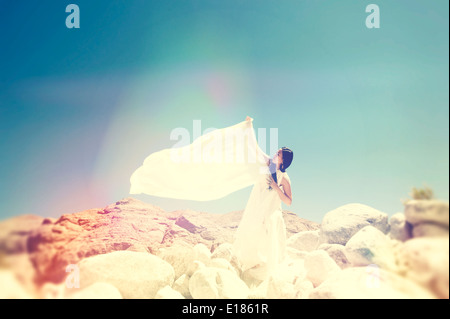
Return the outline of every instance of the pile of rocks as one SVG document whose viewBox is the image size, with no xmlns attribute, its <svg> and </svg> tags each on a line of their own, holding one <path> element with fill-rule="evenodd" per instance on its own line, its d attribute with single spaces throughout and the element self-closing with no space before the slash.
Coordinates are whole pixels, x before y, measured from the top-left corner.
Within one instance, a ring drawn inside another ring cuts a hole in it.
<svg viewBox="0 0 450 319">
<path fill-rule="evenodd" d="M 309 298 L 449 298 L 449 238 L 448 223 L 449 209 L 448 202 L 432 200 L 409 201 L 405 208 L 405 212 L 395 214 L 389 219 L 385 214 L 363 205 L 357 204 L 345 205 L 325 215 L 319 233 L 320 240 L 327 243 L 319 245 L 318 249 L 326 249 L 342 270 L 330 276 L 310 294 Z M 417 229 L 427 228 L 427 232 Z"/>
<path fill-rule="evenodd" d="M 0 283 L 9 290 L 0 292 L 0 297 L 79 298 L 259 298 L 449 298 L 449 263 L 448 202 L 434 201 L 411 201 L 406 205 L 404 213 L 398 213 L 389 218 L 387 214 L 361 204 L 349 204 L 326 213 L 320 225 L 300 219 L 293 214 L 284 213 L 288 231 L 287 256 L 274 273 L 265 278 L 261 278 L 259 269 L 242 270 L 233 253 L 231 241 L 242 214 L 236 212 L 220 216 L 189 211 L 169 213 L 135 200 L 127 199 L 101 210 L 95 210 L 64 216 L 54 221 L 45 219 L 39 227 L 25 234 L 29 259 L 38 283 L 34 291 L 20 284 L 9 269 L 0 271 Z M 76 265 L 66 272 L 68 264 Z M 48 275 L 54 271 L 58 272 L 57 276 Z M 3 238 L 3 247 L 7 240 Z M 15 238 L 16 242 L 24 242 Z"/>
</svg>

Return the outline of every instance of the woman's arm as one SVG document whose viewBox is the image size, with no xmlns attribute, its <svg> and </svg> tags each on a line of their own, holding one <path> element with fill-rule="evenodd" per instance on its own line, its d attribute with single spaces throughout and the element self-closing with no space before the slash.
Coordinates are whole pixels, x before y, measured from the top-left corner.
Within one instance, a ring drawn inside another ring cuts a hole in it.
<svg viewBox="0 0 450 319">
<path fill-rule="evenodd" d="M 273 176 L 270 176 L 271 180 L 271 187 L 277 191 L 278 195 L 279 195 L 281 200 L 287 205 L 290 206 L 292 203 L 292 196 L 290 184 L 287 180 L 283 179 L 281 182 L 282 186 L 283 186 L 283 190 L 281 190 L 279 186 L 275 182 L 272 177 Z"/>
<path fill-rule="evenodd" d="M 261 161 L 263 161 L 265 162 L 267 166 L 269 166 L 271 157 L 263 152 L 256 143 L 256 148 L 261 152 L 259 153 L 262 157 Z M 249 122 L 253 121 L 253 118 L 247 116 L 245 121 Z"/>
</svg>

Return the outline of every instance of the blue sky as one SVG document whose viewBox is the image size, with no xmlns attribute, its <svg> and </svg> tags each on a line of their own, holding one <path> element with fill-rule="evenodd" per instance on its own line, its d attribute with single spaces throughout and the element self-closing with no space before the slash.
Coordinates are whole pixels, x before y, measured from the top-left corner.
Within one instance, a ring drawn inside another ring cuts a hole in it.
<svg viewBox="0 0 450 319">
<path fill-rule="evenodd" d="M 368 29 L 365 25 L 367 2 L 350 0 L 242 1 L 185 0 L 181 1 L 54 1 L 1 1 L 0 20 L 0 176 L 0 219 L 22 214 L 33 214 L 56 217 L 62 214 L 107 205 L 128 196 L 130 175 L 149 154 L 175 144 L 169 138 L 171 130 L 178 127 L 192 128 L 193 120 L 200 119 L 204 128 L 230 126 L 252 115 L 255 128 L 278 128 L 279 146 L 289 146 L 295 153 L 294 161 L 288 171 L 292 181 L 293 205 L 286 208 L 305 218 L 320 222 L 326 212 L 344 204 L 358 202 L 374 207 L 391 215 L 402 210 L 401 199 L 407 197 L 411 187 L 431 186 L 438 198 L 448 200 L 449 186 L 449 83 L 448 1 L 375 1 L 381 12 L 381 29 Z M 217 213 L 243 209 L 251 189 L 247 188 L 220 200 L 205 202 L 171 200 L 142 195 L 135 197 L 168 210 L 187 208 Z M 76 3 L 80 9 L 80 29 L 66 29 L 66 5 Z"/>
</svg>

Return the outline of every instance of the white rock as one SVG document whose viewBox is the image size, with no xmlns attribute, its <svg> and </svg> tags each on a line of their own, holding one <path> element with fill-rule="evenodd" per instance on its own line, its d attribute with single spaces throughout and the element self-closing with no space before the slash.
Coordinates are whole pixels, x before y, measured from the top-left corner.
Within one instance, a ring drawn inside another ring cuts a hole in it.
<svg viewBox="0 0 450 319">
<path fill-rule="evenodd" d="M 204 244 L 200 243 L 198 244 L 196 244 L 193 249 L 194 253 L 194 259 L 202 262 L 206 265 L 208 265 L 211 258 L 211 253 L 209 249 Z"/>
<path fill-rule="evenodd" d="M 303 231 L 295 234 L 288 238 L 286 243 L 288 247 L 291 247 L 297 249 L 301 251 L 311 251 L 316 249 L 318 245 L 319 241 L 319 230 L 314 230 L 316 231 Z"/>
<path fill-rule="evenodd" d="M 191 299 L 193 297 L 190 295 L 189 286 L 189 276 L 188 276 L 185 274 L 184 274 L 178 278 L 174 283 L 173 285 L 173 289 L 177 291 L 183 296 L 187 299 Z"/>
<path fill-rule="evenodd" d="M 233 257 L 233 245 L 230 243 L 224 243 L 222 244 L 221 244 L 215 249 L 211 255 L 211 258 L 223 258 L 231 262 L 231 261 Z"/>
<path fill-rule="evenodd" d="M 366 266 L 371 264 L 375 264 L 384 269 L 388 269 L 393 271 L 397 270 L 393 246 L 389 238 L 379 230 L 371 226 L 366 226 L 357 232 L 347 243 L 345 247 L 345 252 L 348 259 L 353 266 Z"/>
<path fill-rule="evenodd" d="M 242 273 L 240 277 L 245 283 L 248 287 L 252 288 L 257 286 L 261 284 L 268 276 L 268 272 L 267 267 L 266 268 L 264 264 L 260 266 L 254 268 L 248 269 Z"/>
<path fill-rule="evenodd" d="M 323 250 L 327 252 L 328 254 L 336 263 L 341 269 L 344 269 L 350 266 L 350 262 L 349 262 L 345 253 L 345 246 L 338 244 L 328 244 L 324 243 L 326 244 L 321 244 L 318 248 L 318 250 Z"/>
<path fill-rule="evenodd" d="M 340 244 L 345 245 L 350 238 L 358 231 L 364 227 L 370 225 L 380 230 L 386 234 L 389 228 L 388 221 L 388 215 L 368 206 L 360 204 L 349 204 L 340 207 L 327 213 L 322 220 L 320 232 L 320 243 Z"/>
<path fill-rule="evenodd" d="M 437 297 L 449 299 L 449 239 L 438 237 L 423 237 L 409 240 L 402 245 L 401 249 L 397 249 L 397 259 L 399 266 L 400 272 L 412 280 L 422 285 L 434 293 Z"/>
<path fill-rule="evenodd" d="M 282 262 L 274 269 L 270 271 L 264 265 L 246 270 L 241 276 L 241 279 L 252 289 L 268 279 L 271 276 L 275 276 L 276 278 L 292 284 L 297 280 L 303 280 L 306 276 L 306 271 L 304 265 L 304 258 L 291 258 L 287 255 Z M 302 253 L 302 257 L 306 256 L 307 252 L 302 252 L 292 248 L 290 248 L 296 251 Z"/>
<path fill-rule="evenodd" d="M 185 245 L 178 244 L 171 247 L 163 248 L 159 250 L 158 256 L 172 265 L 174 269 L 175 273 L 175 277 L 178 278 L 184 274 L 190 276 L 201 267 L 209 265 L 211 260 L 211 252 L 205 245 L 200 243 L 192 247 Z"/>
<path fill-rule="evenodd" d="M 73 288 L 73 292 L 65 297 L 67 298 L 72 299 L 122 299 L 122 296 L 117 288 L 110 284 L 102 282 L 97 282 L 83 289 Z"/>
<path fill-rule="evenodd" d="M 163 248 L 159 250 L 158 256 L 170 264 L 171 264 L 174 269 L 175 273 L 175 277 L 177 278 L 184 274 L 192 275 L 193 271 L 193 264 L 195 260 L 196 256 L 193 248 L 189 246 L 177 244 L 171 247 Z"/>
<path fill-rule="evenodd" d="M 309 253 L 306 257 L 304 263 L 307 275 L 306 278 L 313 283 L 314 286 L 317 287 L 330 276 L 337 272 L 341 271 L 340 267 L 336 263 L 328 254 L 328 253 L 322 250 L 318 250 Z"/>
<path fill-rule="evenodd" d="M 390 227 L 389 236 L 393 239 L 398 240 L 403 242 L 411 238 L 411 224 L 407 223 L 406 220 L 404 213 L 400 212 L 395 214 L 390 217 L 389 222 Z"/>
<path fill-rule="evenodd" d="M 209 266 L 211 261 L 211 252 L 204 244 L 200 243 L 194 246 L 192 251 L 193 255 L 193 260 L 188 268 L 187 272 L 185 273 L 190 276 L 199 269 L 203 267 L 203 265 L 205 266 Z"/>
<path fill-rule="evenodd" d="M 406 220 L 410 223 L 414 225 L 419 224 L 425 222 L 435 223 L 444 226 L 449 227 L 449 205 L 448 201 L 432 200 L 411 200 L 406 203 L 405 208 L 405 214 Z"/>
<path fill-rule="evenodd" d="M 296 293 L 295 298 L 300 299 L 307 299 L 309 298 L 309 294 L 313 291 L 314 287 L 312 283 L 310 281 L 306 280 L 302 281 L 298 281 L 300 282 L 295 283 L 294 287 L 295 293 Z"/>
<path fill-rule="evenodd" d="M 155 299 L 185 299 L 183 295 L 179 292 L 175 290 L 171 287 L 169 286 L 165 286 L 158 291 L 155 296 Z"/>
<path fill-rule="evenodd" d="M 260 285 L 250 287 L 248 299 L 266 299 L 267 297 L 268 283 L 270 282 L 267 280 L 263 281 L 259 284 Z"/>
<path fill-rule="evenodd" d="M 239 277 L 229 270 L 218 268 L 206 267 L 195 272 L 189 280 L 189 288 L 191 295 L 194 299 L 244 299 L 248 297 L 249 293 L 249 288 Z"/>
<path fill-rule="evenodd" d="M 234 273 L 239 276 L 238 272 L 235 269 L 228 260 L 227 260 L 223 258 L 213 258 L 210 263 L 210 267 L 213 267 L 225 269 L 232 271 Z"/>
<path fill-rule="evenodd" d="M 241 266 L 237 258 L 234 253 L 233 249 L 233 245 L 230 243 L 224 243 L 222 244 L 221 244 L 212 252 L 211 257 L 211 261 L 212 261 L 216 258 L 222 258 L 227 260 L 233 267 L 233 268 L 240 277 L 242 275 L 242 271 Z"/>
<path fill-rule="evenodd" d="M 266 280 L 268 281 L 267 286 L 267 299 L 292 299 L 296 297 L 296 292 L 293 283 L 285 281 L 281 274 L 273 274 Z"/>
<path fill-rule="evenodd" d="M 13 272 L 6 270 L 0 270 L 0 299 L 29 299 L 33 297 L 25 290 L 21 284 L 16 278 Z"/>
<path fill-rule="evenodd" d="M 98 255 L 84 259 L 79 264 L 80 288 L 86 287 L 96 282 L 104 282 L 109 283 L 118 288 L 124 299 L 154 298 L 159 289 L 167 285 L 172 285 L 174 280 L 174 272 L 173 268 L 170 264 L 158 257 L 147 253 L 124 251 L 117 251 L 108 254 Z"/>
<path fill-rule="evenodd" d="M 199 270 L 206 268 L 206 266 L 203 262 L 196 260 L 194 260 L 190 267 L 188 273 L 186 274 L 192 274 Z"/>
<path fill-rule="evenodd" d="M 293 259 L 295 260 L 285 259 L 261 284 L 256 287 L 252 287 L 252 289 L 249 298 L 287 299 L 300 298 L 306 291 L 306 285 L 299 284 L 306 281 L 312 286 L 311 282 L 305 280 L 306 276 L 306 271 L 303 259 Z"/>
<path fill-rule="evenodd" d="M 297 294 L 294 283 L 296 280 L 291 278 L 281 271 L 279 271 L 272 274 L 266 279 L 257 286 L 251 288 L 249 295 L 249 299 L 291 299 L 296 298 Z M 299 281 L 303 281 L 300 278 Z M 304 278 L 304 276 L 301 277 Z"/>
<path fill-rule="evenodd" d="M 351 267 L 336 273 L 325 281 L 311 292 L 309 296 L 310 299 L 402 299 L 417 298 L 421 299 L 428 298 L 433 298 L 433 295 L 427 290 L 412 281 L 391 272 L 381 269 L 373 267 Z"/>
<path fill-rule="evenodd" d="M 291 284 L 295 284 L 296 282 L 305 280 L 307 274 L 305 266 L 305 261 L 302 259 L 290 259 L 286 258 L 282 263 L 278 265 L 274 272 L 277 278 L 283 281 Z"/>
</svg>

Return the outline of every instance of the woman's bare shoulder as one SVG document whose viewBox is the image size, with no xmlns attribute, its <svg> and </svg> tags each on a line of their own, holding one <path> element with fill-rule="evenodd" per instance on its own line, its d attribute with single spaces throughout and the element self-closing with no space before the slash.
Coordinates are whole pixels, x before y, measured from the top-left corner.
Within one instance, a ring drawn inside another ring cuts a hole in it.
<svg viewBox="0 0 450 319">
<path fill-rule="evenodd" d="M 283 177 L 281 181 L 281 184 L 286 184 L 290 186 L 291 184 L 290 178 L 289 177 L 286 172 L 284 174 L 283 172 Z"/>
</svg>

